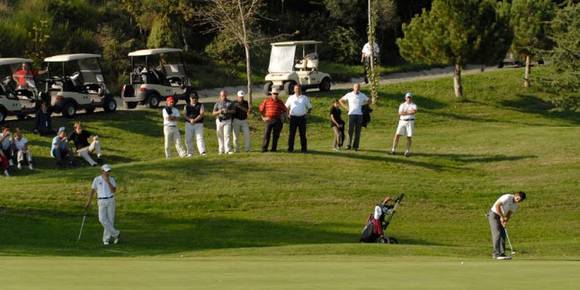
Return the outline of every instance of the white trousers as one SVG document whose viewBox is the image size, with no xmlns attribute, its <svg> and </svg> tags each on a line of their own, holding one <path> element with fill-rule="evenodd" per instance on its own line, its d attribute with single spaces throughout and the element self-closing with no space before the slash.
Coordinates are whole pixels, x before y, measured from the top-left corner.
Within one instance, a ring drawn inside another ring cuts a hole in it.
<svg viewBox="0 0 580 290">
<path fill-rule="evenodd" d="M 17 153 L 17 162 L 19 163 L 24 161 L 25 159 L 30 165 L 32 162 L 32 156 L 29 150 L 18 150 Z"/>
<path fill-rule="evenodd" d="M 233 130 L 233 140 L 234 148 L 236 152 L 240 152 L 240 142 L 239 138 L 240 128 L 242 132 L 244 140 L 244 149 L 247 153 L 251 150 L 250 137 L 250 129 L 248 120 L 241 120 L 233 118 L 233 124 L 232 122 Z"/>
<path fill-rule="evenodd" d="M 108 199 L 98 199 L 99 221 L 104 228 L 103 237 L 103 242 L 108 242 L 112 238 L 114 238 L 118 236 L 120 232 L 114 227 L 115 215 L 115 209 L 116 205 L 115 198 Z"/>
<path fill-rule="evenodd" d="M 94 161 L 90 155 L 90 153 L 95 153 L 99 158 L 101 155 L 101 146 L 99 140 L 93 140 L 93 142 L 87 147 L 82 148 L 77 150 L 77 154 L 90 164 L 91 166 L 96 164 L 98 163 Z"/>
<path fill-rule="evenodd" d="M 171 147 L 174 142 L 179 157 L 184 157 L 185 155 L 185 150 L 181 142 L 181 138 L 179 130 L 177 127 L 164 126 L 165 145 L 164 147 L 165 151 L 165 155 L 167 159 L 171 158 Z"/>
<path fill-rule="evenodd" d="M 205 153 L 206 149 L 205 147 L 204 134 L 204 127 L 203 123 L 198 123 L 192 124 L 187 122 L 185 126 L 185 136 L 186 142 L 187 154 L 193 154 L 193 144 L 192 140 L 195 135 L 198 152 L 200 154 Z"/>
<path fill-rule="evenodd" d="M 217 135 L 219 147 L 219 153 L 229 153 L 231 149 L 230 148 L 230 138 L 232 123 L 231 119 L 221 121 L 218 119 L 216 119 L 216 125 Z"/>
</svg>

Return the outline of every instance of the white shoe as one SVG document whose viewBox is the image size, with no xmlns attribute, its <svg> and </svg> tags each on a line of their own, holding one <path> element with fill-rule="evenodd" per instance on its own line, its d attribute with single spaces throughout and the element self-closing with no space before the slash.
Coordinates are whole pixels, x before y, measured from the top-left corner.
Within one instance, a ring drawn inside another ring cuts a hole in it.
<svg viewBox="0 0 580 290">
<path fill-rule="evenodd" d="M 404 155 L 405 157 L 409 157 L 411 153 L 409 152 L 411 151 L 405 151 Z"/>
<path fill-rule="evenodd" d="M 113 238 L 113 242 L 114 244 L 118 244 L 120 237 L 120 233 L 115 237 Z"/>
<path fill-rule="evenodd" d="M 17 169 L 20 170 L 22 169 L 22 166 L 20 162 L 19 162 L 17 166 Z"/>
<path fill-rule="evenodd" d="M 7 171 L 9 170 L 4 170 L 4 175 L 8 177 L 10 176 L 9 172 Z"/>
<path fill-rule="evenodd" d="M 11 158 L 9 161 L 9 166 L 12 166 L 10 167 L 14 166 L 13 160 Z"/>
<path fill-rule="evenodd" d="M 202 155 L 200 156 L 206 156 L 208 155 L 204 152 L 200 154 Z"/>
<path fill-rule="evenodd" d="M 510 256 L 501 255 L 499 256 L 498 256 L 494 259 L 499 260 L 510 260 L 513 258 Z"/>
<path fill-rule="evenodd" d="M 185 157 L 190 158 L 194 155 L 190 154 L 186 154 L 188 155 Z"/>
<path fill-rule="evenodd" d="M 103 245 L 106 246 L 108 246 L 110 244 L 109 241 L 103 241 Z"/>
<path fill-rule="evenodd" d="M 231 155 L 235 153 L 231 151 L 230 151 L 226 153 L 229 155 Z"/>
<path fill-rule="evenodd" d="M 33 164 L 29 164 L 29 166 L 28 166 L 30 170 L 34 170 Z"/>
</svg>

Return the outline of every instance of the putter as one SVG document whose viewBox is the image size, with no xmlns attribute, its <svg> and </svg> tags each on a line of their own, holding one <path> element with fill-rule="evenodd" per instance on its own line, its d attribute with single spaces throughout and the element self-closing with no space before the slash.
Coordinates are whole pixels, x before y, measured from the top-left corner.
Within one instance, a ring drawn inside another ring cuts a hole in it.
<svg viewBox="0 0 580 290">
<path fill-rule="evenodd" d="M 81 238 L 83 230 L 86 220 L 88 212 L 85 210 L 84 212 L 82 221 L 79 234 L 77 240 L 77 242 L 79 242 Z"/>
<path fill-rule="evenodd" d="M 507 228 L 504 227 L 505 235 L 506 233 L 506 238 L 510 247 L 511 253 L 511 255 L 517 254 L 516 253 L 513 249 L 513 247 L 509 238 L 509 237 L 508 233 Z"/>
</svg>

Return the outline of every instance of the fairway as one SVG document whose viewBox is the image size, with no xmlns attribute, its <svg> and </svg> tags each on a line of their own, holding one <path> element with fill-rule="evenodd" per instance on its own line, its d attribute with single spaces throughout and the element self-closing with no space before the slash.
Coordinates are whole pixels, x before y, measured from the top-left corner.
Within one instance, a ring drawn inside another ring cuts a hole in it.
<svg viewBox="0 0 580 290">
<path fill-rule="evenodd" d="M 0 279 L 4 290 L 31 289 L 155 289 L 333 289 L 517 289 L 576 289 L 580 280 L 578 274 L 579 262 L 533 261 L 512 261 L 502 263 L 472 259 L 462 260 L 458 259 L 402 257 L 396 259 L 371 257 L 296 257 L 280 256 L 275 259 L 269 258 L 159 258 L 134 259 L 120 258 L 116 259 L 106 258 L 3 258 L 0 262 Z"/>
</svg>

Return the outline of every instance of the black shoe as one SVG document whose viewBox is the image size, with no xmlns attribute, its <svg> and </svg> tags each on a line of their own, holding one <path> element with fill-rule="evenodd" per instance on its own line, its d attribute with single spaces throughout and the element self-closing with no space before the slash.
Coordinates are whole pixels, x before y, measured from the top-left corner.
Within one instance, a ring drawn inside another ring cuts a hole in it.
<svg viewBox="0 0 580 290">
<path fill-rule="evenodd" d="M 103 164 L 103 160 L 100 156 L 99 159 L 98 157 L 96 161 L 97 163 L 98 164 Z"/>
</svg>

